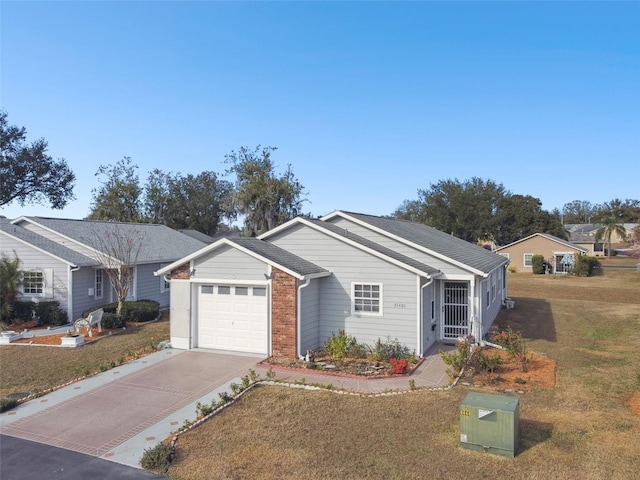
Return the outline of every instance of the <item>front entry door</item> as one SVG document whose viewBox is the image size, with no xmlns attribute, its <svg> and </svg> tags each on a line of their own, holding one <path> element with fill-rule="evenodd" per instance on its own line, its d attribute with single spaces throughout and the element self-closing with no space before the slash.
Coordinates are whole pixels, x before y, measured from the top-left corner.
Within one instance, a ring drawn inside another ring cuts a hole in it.
<svg viewBox="0 0 640 480">
<path fill-rule="evenodd" d="M 469 334 L 469 320 L 468 316 L 469 306 L 468 307 L 469 300 L 468 296 L 469 288 L 468 282 L 444 282 L 444 292 L 443 307 L 444 311 L 443 326 L 443 340 L 456 340 L 458 337 Z"/>
</svg>

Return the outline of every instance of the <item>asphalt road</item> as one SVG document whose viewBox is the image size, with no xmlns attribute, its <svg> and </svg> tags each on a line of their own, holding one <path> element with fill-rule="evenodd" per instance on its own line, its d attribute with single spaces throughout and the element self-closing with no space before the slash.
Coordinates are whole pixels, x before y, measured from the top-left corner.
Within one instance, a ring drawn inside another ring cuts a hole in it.
<svg viewBox="0 0 640 480">
<path fill-rule="evenodd" d="M 95 480 L 160 479 L 166 478 L 145 471 L 106 460 L 97 457 L 4 435 L 0 435 L 0 480 L 53 480 L 57 479 L 72 480 Z"/>
</svg>

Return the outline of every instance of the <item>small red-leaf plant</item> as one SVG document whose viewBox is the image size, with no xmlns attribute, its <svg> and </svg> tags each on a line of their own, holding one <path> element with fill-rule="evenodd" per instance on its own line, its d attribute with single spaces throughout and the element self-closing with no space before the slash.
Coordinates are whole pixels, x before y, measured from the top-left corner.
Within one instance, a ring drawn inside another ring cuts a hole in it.
<svg viewBox="0 0 640 480">
<path fill-rule="evenodd" d="M 402 374 L 406 371 L 408 364 L 407 360 L 404 358 L 397 359 L 395 358 L 390 358 L 390 362 L 393 368 L 393 369 L 396 374 Z"/>
</svg>

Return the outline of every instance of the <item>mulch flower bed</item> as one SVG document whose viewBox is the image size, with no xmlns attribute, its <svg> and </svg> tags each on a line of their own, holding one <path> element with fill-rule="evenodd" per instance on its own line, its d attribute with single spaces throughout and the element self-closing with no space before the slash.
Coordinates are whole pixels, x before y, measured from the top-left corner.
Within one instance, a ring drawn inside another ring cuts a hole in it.
<svg viewBox="0 0 640 480">
<path fill-rule="evenodd" d="M 30 333 L 34 330 L 32 328 L 24 334 L 28 337 L 15 340 L 11 343 L 43 345 L 61 345 L 63 337 L 67 336 L 67 333 L 52 335 L 46 335 L 30 337 Z M 122 329 L 103 330 L 102 332 L 98 332 L 98 328 L 94 326 L 92 329 L 92 336 L 87 335 L 86 328 L 81 329 L 81 334 L 83 334 L 85 343 L 89 342 L 98 338 L 111 335 L 115 332 L 121 331 Z M 76 334 L 71 326 L 69 330 L 72 334 Z"/>
<path fill-rule="evenodd" d="M 350 358 L 334 359 L 322 351 L 314 352 L 314 361 L 308 363 L 304 360 L 281 357 L 270 357 L 261 362 L 262 365 L 290 369 L 310 370 L 316 373 L 323 373 L 335 375 L 374 377 L 380 377 L 393 375 L 397 375 L 396 368 L 404 374 L 409 374 L 420 363 L 419 359 L 416 363 L 407 363 L 404 368 L 398 366 L 394 368 L 391 362 L 387 361 L 382 361 L 378 362 L 365 359 L 356 359 Z"/>
<path fill-rule="evenodd" d="M 532 352 L 527 353 L 529 359 L 526 372 L 523 372 L 521 366 L 515 359 L 511 358 L 507 351 L 494 348 L 484 348 L 483 352 L 490 355 L 499 355 L 503 361 L 502 365 L 493 372 L 475 370 L 471 368 L 466 369 L 461 379 L 462 382 L 470 384 L 476 387 L 488 387 L 503 390 L 511 389 L 516 390 L 549 389 L 554 387 L 556 382 L 556 362 L 546 356 Z"/>
</svg>

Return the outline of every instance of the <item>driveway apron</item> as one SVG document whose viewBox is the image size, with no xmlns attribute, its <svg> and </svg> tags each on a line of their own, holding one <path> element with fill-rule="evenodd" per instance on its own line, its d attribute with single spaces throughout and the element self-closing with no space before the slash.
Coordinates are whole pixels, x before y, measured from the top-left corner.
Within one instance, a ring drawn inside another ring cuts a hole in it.
<svg viewBox="0 0 640 480">
<path fill-rule="evenodd" d="M 32 400 L 0 416 L 0 433 L 7 435 L 96 456 L 137 467 L 144 449 L 152 447 L 168 436 L 187 420 L 196 418 L 196 402 L 209 403 L 220 392 L 254 368 L 259 358 L 254 357 L 168 349 L 65 387 L 41 398 Z"/>
</svg>

